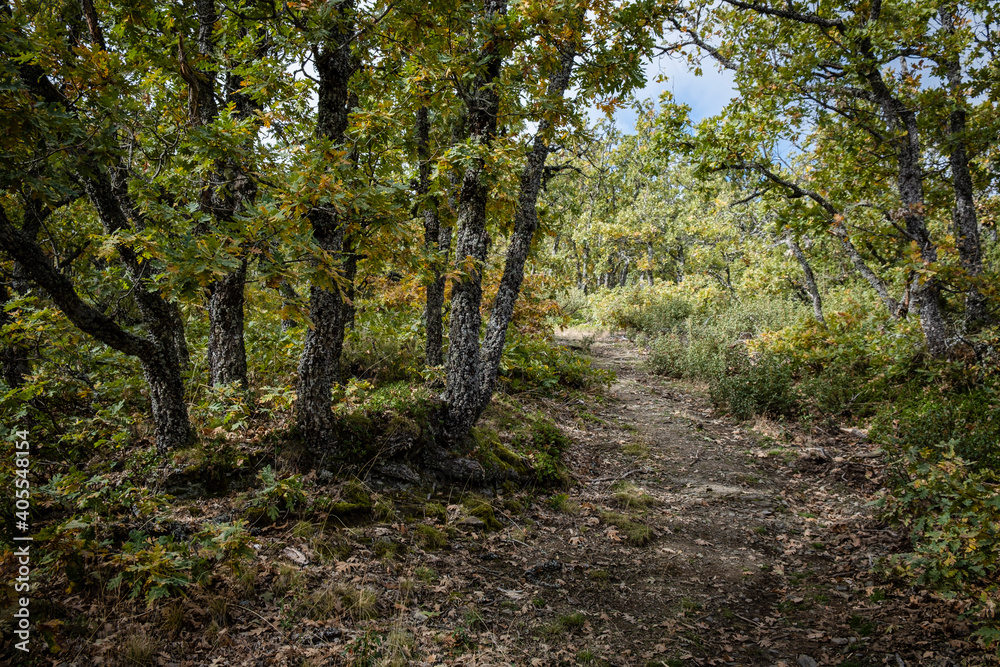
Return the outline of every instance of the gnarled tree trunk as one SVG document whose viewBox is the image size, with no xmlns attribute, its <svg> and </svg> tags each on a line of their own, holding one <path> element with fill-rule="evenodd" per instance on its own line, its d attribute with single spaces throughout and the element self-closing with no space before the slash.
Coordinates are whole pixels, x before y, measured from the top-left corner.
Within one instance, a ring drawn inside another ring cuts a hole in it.
<svg viewBox="0 0 1000 667">
<path fill-rule="evenodd" d="M 207 307 L 209 319 L 208 358 L 210 380 L 213 386 L 237 383 L 243 387 L 247 386 L 247 365 L 244 330 L 244 313 L 247 258 L 242 256 L 238 267 L 209 284 L 207 290 Z M 219 222 L 232 223 L 237 213 L 253 203 L 257 193 L 256 185 L 242 166 L 229 158 L 222 158 L 203 182 L 199 209 Z M 191 123 L 198 125 L 211 125 L 219 118 L 216 97 L 217 73 L 211 70 L 192 71 L 188 78 L 192 100 Z M 199 22 L 198 52 L 210 62 L 217 62 L 219 58 L 215 51 L 215 26 L 219 19 L 214 0 L 196 0 L 196 8 Z M 239 119 L 246 120 L 252 116 L 255 106 L 251 98 L 241 93 L 242 77 L 230 72 L 225 81 L 226 101 L 234 105 Z"/>
<path fill-rule="evenodd" d="M 979 227 L 974 199 L 972 179 L 967 148 L 967 121 L 966 100 L 963 91 L 961 64 L 957 57 L 945 59 L 951 108 L 949 116 L 949 136 L 947 142 L 955 203 L 952 214 L 954 234 L 961 264 L 971 282 L 966 298 L 965 326 L 967 330 L 974 331 L 987 322 L 986 301 L 976 282 L 983 270 Z M 949 34 L 956 31 L 954 13 L 942 7 L 940 14 L 942 26 Z"/>
<path fill-rule="evenodd" d="M 541 119 L 522 174 L 512 236 L 506 255 L 504 270 L 490 316 L 481 350 L 479 344 L 481 289 L 481 268 L 486 256 L 485 208 L 487 195 L 476 166 L 467 171 L 463 183 L 459 214 L 459 242 L 456 251 L 456 262 L 460 268 L 471 257 L 475 266 L 454 289 L 452 301 L 452 320 L 448 361 L 448 386 L 445 396 L 448 407 L 447 431 L 450 438 L 457 439 L 465 436 L 488 405 L 496 386 L 504 344 L 524 275 L 524 269 L 538 222 L 536 208 L 546 160 L 551 148 L 545 135 L 550 128 L 549 120 Z M 491 138 L 489 131 L 495 131 L 496 100 L 489 97 L 494 94 L 489 84 L 498 77 L 501 59 L 495 52 L 490 57 L 485 83 L 485 95 L 481 106 L 468 105 L 470 128 L 486 128 L 487 133 L 478 134 L 474 131 L 471 136 Z M 551 75 L 547 92 L 550 99 L 561 99 L 569 84 L 576 53 L 573 44 L 562 45 L 560 69 Z M 506 11 L 505 5 L 500 5 L 495 11 Z"/>
<path fill-rule="evenodd" d="M 296 427 L 303 442 L 314 451 L 321 451 L 333 445 L 331 395 L 332 384 L 339 379 L 339 367 L 348 313 L 343 294 L 337 283 L 344 259 L 345 221 L 330 202 L 325 202 L 309 211 L 308 218 L 312 227 L 314 240 L 329 262 L 326 268 L 334 282 L 333 288 L 313 284 L 310 289 L 309 306 L 310 325 L 307 331 L 299 364 L 295 410 Z M 327 32 L 326 40 L 319 49 L 315 59 L 319 82 L 316 136 L 337 145 L 343 143 L 348 124 L 350 98 L 348 84 L 358 65 L 347 48 L 354 31 L 347 17 L 352 5 L 344 2 L 331 18 L 334 23 Z"/>
<path fill-rule="evenodd" d="M 163 331 L 151 326 L 149 337 L 140 337 L 121 328 L 115 321 L 81 299 L 69 279 L 53 266 L 34 240 L 30 239 L 12 225 L 4 210 L 0 207 L 0 245 L 23 267 L 26 274 L 47 293 L 68 319 L 81 330 L 101 342 L 127 355 L 137 357 L 143 367 L 145 378 L 149 386 L 158 452 L 164 454 L 173 448 L 186 446 L 193 441 L 194 433 L 190 426 L 184 395 L 184 389 L 172 339 L 163 340 Z"/>
</svg>

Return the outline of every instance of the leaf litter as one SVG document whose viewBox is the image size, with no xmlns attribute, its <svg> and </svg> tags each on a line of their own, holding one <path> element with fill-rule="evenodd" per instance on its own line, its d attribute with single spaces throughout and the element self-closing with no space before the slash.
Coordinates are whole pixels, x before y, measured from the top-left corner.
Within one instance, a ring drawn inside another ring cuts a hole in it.
<svg viewBox="0 0 1000 667">
<path fill-rule="evenodd" d="M 446 509 L 419 522 L 360 523 L 335 527 L 335 540 L 287 524 L 261 529 L 254 539 L 256 562 L 241 589 L 191 596 L 156 614 L 137 608 L 130 617 L 104 624 L 60 653 L 55 665 L 117 665 L 126 640 L 146 636 L 152 648 L 146 663 L 179 667 L 199 665 L 762 665 L 785 667 L 820 665 L 996 665 L 997 655 L 978 647 L 961 615 L 962 605 L 887 577 L 876 565 L 907 545 L 906 536 L 877 521 L 869 504 L 881 486 L 878 457 L 855 430 L 806 434 L 763 419 L 750 425 L 731 422 L 712 411 L 702 387 L 659 379 L 644 371 L 641 354 L 625 341 L 605 336 L 589 348 L 595 364 L 615 371 L 618 379 L 607 393 L 564 401 L 542 400 L 542 407 L 574 441 L 566 457 L 574 483 L 565 491 L 488 493 L 501 529 L 490 530 L 443 489 L 427 497 Z M 82 614 L 99 615 L 106 611 L 76 598 Z"/>
</svg>

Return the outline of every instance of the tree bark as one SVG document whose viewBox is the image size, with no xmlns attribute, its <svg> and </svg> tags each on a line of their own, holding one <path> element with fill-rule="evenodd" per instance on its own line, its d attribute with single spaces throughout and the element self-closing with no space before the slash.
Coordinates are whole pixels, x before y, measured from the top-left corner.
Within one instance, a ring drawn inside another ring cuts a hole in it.
<svg viewBox="0 0 1000 667">
<path fill-rule="evenodd" d="M 324 254 L 324 261 L 333 285 L 328 287 L 315 284 L 310 287 L 309 309 L 310 325 L 307 330 L 298 369 L 297 394 L 295 406 L 296 425 L 303 442 L 310 449 L 319 453 L 336 444 L 333 435 L 333 416 L 331 406 L 331 388 L 340 375 L 339 367 L 345 332 L 345 298 L 337 282 L 343 278 L 337 273 L 344 261 L 345 221 L 331 202 L 325 202 L 308 211 L 308 219 L 312 227 L 314 241 Z M 319 81 L 316 137 L 335 145 L 343 144 L 349 120 L 349 80 L 358 66 L 348 47 L 354 29 L 347 16 L 352 8 L 351 2 L 343 2 L 333 14 L 324 43 L 316 49 L 315 62 Z"/>
<path fill-rule="evenodd" d="M 446 397 L 449 412 L 446 426 L 450 437 L 460 438 L 465 436 L 490 402 L 496 385 L 504 344 L 524 274 L 524 269 L 538 223 L 537 206 L 546 160 L 551 148 L 545 135 L 550 128 L 550 121 L 542 118 L 522 173 L 512 236 L 506 255 L 504 270 L 490 316 L 481 351 L 479 345 L 479 308 L 481 301 L 481 267 L 486 255 L 485 209 L 486 193 L 477 173 L 472 182 L 467 171 L 462 191 L 463 202 L 475 204 L 474 215 L 470 206 L 464 218 L 460 207 L 459 228 L 459 245 L 455 260 L 468 256 L 473 257 L 477 267 L 471 280 L 458 284 L 454 290 L 462 289 L 460 301 L 453 294 L 451 338 L 448 362 L 448 390 Z M 569 85 L 576 51 L 570 43 L 561 47 L 560 69 L 550 77 L 547 93 L 550 100 L 561 99 Z M 493 75 L 486 80 L 495 80 L 499 74 L 500 55 L 492 55 L 488 71 Z M 494 132 L 496 100 L 492 100 L 493 107 L 469 108 L 469 119 L 473 121 L 475 111 L 487 111 L 492 115 Z M 466 200 L 467 185 L 470 197 Z"/>
<path fill-rule="evenodd" d="M 429 367 L 441 366 L 443 362 L 443 311 L 445 283 L 439 263 L 440 259 L 441 229 L 439 222 L 439 213 L 436 198 L 429 197 L 431 167 L 429 138 L 430 128 L 428 108 L 422 105 L 417 113 L 416 121 L 418 156 L 420 161 L 417 194 L 421 201 L 422 215 L 424 223 L 424 239 L 425 251 L 431 263 L 431 278 L 426 286 L 425 329 L 425 364 Z"/>
<path fill-rule="evenodd" d="M 460 439 L 466 435 L 479 416 L 481 399 L 480 329 L 481 325 L 482 274 L 487 254 L 486 208 L 489 192 L 484 181 L 485 158 L 478 156 L 473 159 L 463 175 L 458 204 L 455 268 L 461 277 L 453 283 L 444 401 L 447 405 L 446 430 L 451 438 Z M 488 149 L 497 133 L 499 98 L 496 89 L 502 68 L 501 35 L 488 35 L 480 52 L 480 61 L 485 65 L 466 91 L 466 126 L 470 140 L 482 149 Z M 507 13 L 506 0 L 483 0 L 483 21 L 490 22 Z"/>
<path fill-rule="evenodd" d="M 247 383 L 247 368 L 244 335 L 244 308 L 247 261 L 245 257 L 241 262 L 240 268 L 215 281 L 209 286 L 210 294 L 208 302 L 209 330 L 207 350 L 211 385 L 216 386 L 236 383 L 245 388 Z"/>
<path fill-rule="evenodd" d="M 184 397 L 184 389 L 172 339 L 163 339 L 162 332 L 152 327 L 148 338 L 138 336 L 123 329 L 115 321 L 81 299 L 69 279 L 53 267 L 38 245 L 15 228 L 8 219 L 5 211 L 0 207 L 0 245 L 20 264 L 35 283 L 45 290 L 64 315 L 77 327 L 97 340 L 122 353 L 138 358 L 143 367 L 145 379 L 149 385 L 157 448 L 161 455 L 174 448 L 186 446 L 194 440 Z"/>
<path fill-rule="evenodd" d="M 480 390 L 477 418 L 490 403 L 497 382 L 504 344 L 523 279 L 525 266 L 538 224 L 537 205 L 546 160 L 550 151 L 550 145 L 544 135 L 552 126 L 546 118 L 539 122 L 532 149 L 522 172 L 513 235 L 507 250 L 504 270 L 490 316 L 482 351 Z M 569 84 L 576 52 L 572 47 L 566 47 L 562 54 L 560 70 L 551 77 L 546 95 L 551 99 L 561 99 Z"/>
<path fill-rule="evenodd" d="M 807 258 L 799 245 L 793 239 L 788 238 L 785 242 L 792 252 L 802 267 L 807 289 L 812 301 L 815 319 L 822 325 L 824 329 L 827 328 L 822 308 L 822 302 L 821 298 L 814 274 Z"/>
<path fill-rule="evenodd" d="M 207 294 L 209 323 L 208 356 L 210 381 L 213 386 L 237 383 L 244 388 L 248 385 L 244 329 L 245 286 L 247 271 L 247 257 L 241 257 L 239 267 L 209 284 Z M 200 199 L 200 210 L 218 222 L 232 223 L 237 212 L 252 204 L 257 192 L 256 185 L 241 165 L 227 157 L 219 159 L 203 183 Z M 189 82 L 196 106 L 190 122 L 197 125 L 210 126 L 218 120 L 216 96 L 217 73 L 210 69 L 199 71 L 193 70 Z M 198 52 L 210 62 L 218 61 L 215 42 L 215 26 L 219 19 L 214 0 L 196 0 L 196 9 L 199 22 Z M 252 100 L 239 92 L 243 79 L 238 75 L 231 73 L 226 76 L 225 87 L 227 102 L 233 104 L 241 121 L 251 117 L 254 107 Z M 201 228 L 203 234 L 209 229 Z"/>
<path fill-rule="evenodd" d="M 925 208 L 921 146 L 916 113 L 894 94 L 883 79 L 880 64 L 874 55 L 870 37 L 864 35 L 858 43 L 867 66 L 863 75 L 882 113 L 895 131 L 893 142 L 897 160 L 897 189 L 902 205 L 899 215 L 905 223 L 905 231 L 908 238 L 917 245 L 921 260 L 925 266 L 937 262 L 937 249 L 931 239 L 924 215 Z M 947 326 L 941 310 L 941 291 L 939 281 L 931 274 L 922 283 L 918 280 L 912 292 L 914 301 L 919 309 L 919 317 L 928 351 L 934 358 L 947 355 Z M 870 22 L 874 23 L 880 19 L 881 2 L 872 6 Z"/>
<path fill-rule="evenodd" d="M 952 214 L 954 234 L 961 264 L 971 284 L 966 296 L 965 329 L 974 332 L 987 321 L 986 301 L 977 284 L 983 270 L 979 226 L 975 207 L 973 186 L 967 149 L 967 121 L 966 100 L 963 91 L 961 63 L 957 57 L 945 59 L 951 108 L 949 116 L 949 136 L 947 142 L 955 202 Z M 940 11 L 940 17 L 943 28 L 950 34 L 956 31 L 954 13 L 943 7 Z"/>
</svg>

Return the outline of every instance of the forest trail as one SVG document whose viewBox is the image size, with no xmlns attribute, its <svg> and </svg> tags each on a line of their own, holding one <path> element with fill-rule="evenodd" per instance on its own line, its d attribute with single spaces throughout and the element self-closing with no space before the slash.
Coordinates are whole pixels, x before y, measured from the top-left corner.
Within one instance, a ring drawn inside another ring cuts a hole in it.
<svg viewBox="0 0 1000 667">
<path fill-rule="evenodd" d="M 574 482 L 563 492 L 469 490 L 493 508 L 487 523 L 470 514 L 467 495 L 461 489 L 407 490 L 389 485 L 377 488 L 378 499 L 410 497 L 419 507 L 417 516 L 388 512 L 381 520 L 350 523 L 289 521 L 254 529 L 256 565 L 217 594 L 199 594 L 152 614 L 137 605 L 134 616 L 124 620 L 120 608 L 106 610 L 97 635 L 73 647 L 68 665 L 116 665 L 115 653 L 137 636 L 156 638 L 157 664 L 173 667 L 224 665 L 317 667 L 321 665 L 637 666 L 722 665 L 786 666 L 838 665 L 842 667 L 995 664 L 996 659 L 974 648 L 955 608 L 925 592 L 885 583 L 873 571 L 873 564 L 900 545 L 902 537 L 875 521 L 867 504 L 879 486 L 878 467 L 865 445 L 833 433 L 820 440 L 762 420 L 749 427 L 726 420 L 712 410 L 702 388 L 665 380 L 646 372 L 640 350 L 623 339 L 605 336 L 591 341 L 582 331 L 566 331 L 560 341 L 589 354 L 595 365 L 614 371 L 617 379 L 607 391 L 538 398 L 537 406 L 573 439 L 565 458 Z M 206 515 L 230 516 L 237 501 L 223 498 L 201 503 Z M 317 496 L 337 494 L 341 480 L 310 487 Z"/>
<path fill-rule="evenodd" d="M 637 348 L 622 339 L 606 337 L 580 345 L 584 333 L 568 331 L 561 342 L 588 349 L 596 365 L 613 370 L 618 377 L 600 408 L 580 429 L 570 429 L 575 444 L 567 457 L 577 482 L 564 501 L 555 500 L 537 514 L 533 537 L 514 545 L 514 560 L 526 557 L 531 567 L 558 560 L 562 568 L 525 583 L 536 603 L 531 623 L 511 623 L 512 632 L 494 628 L 499 646 L 518 635 L 522 664 L 588 664 L 641 665 L 729 664 L 746 665 L 959 665 L 969 649 L 967 626 L 928 594 L 880 586 L 871 566 L 900 543 L 900 536 L 871 519 L 872 465 L 865 445 L 834 437 L 819 441 L 780 432 L 780 425 L 758 422 L 755 432 L 716 416 L 706 398 L 646 372 Z M 773 443 L 758 433 L 773 430 Z"/>
</svg>

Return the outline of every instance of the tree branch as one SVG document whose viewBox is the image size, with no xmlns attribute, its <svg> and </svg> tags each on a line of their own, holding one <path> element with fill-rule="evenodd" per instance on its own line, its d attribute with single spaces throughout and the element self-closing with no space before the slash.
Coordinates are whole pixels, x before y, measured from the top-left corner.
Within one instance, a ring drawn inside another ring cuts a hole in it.
<svg viewBox="0 0 1000 667">
<path fill-rule="evenodd" d="M 11 257 L 18 261 L 32 280 L 45 290 L 67 318 L 77 327 L 97 340 L 127 355 L 139 357 L 149 357 L 156 354 L 155 346 L 148 340 L 124 330 L 112 319 L 103 314 L 80 298 L 69 278 L 56 270 L 35 242 L 28 238 L 13 226 L 4 209 L 0 206 L 0 244 Z"/>
<path fill-rule="evenodd" d="M 794 11 L 790 9 L 779 9 L 766 6 L 757 3 L 745 2 L 738 0 L 725 0 L 726 3 L 738 8 L 753 11 L 758 13 L 787 19 L 801 23 L 810 24 L 828 28 L 836 28 L 840 30 L 844 29 L 845 25 L 842 19 L 827 19 L 812 13 L 807 14 Z"/>
</svg>

